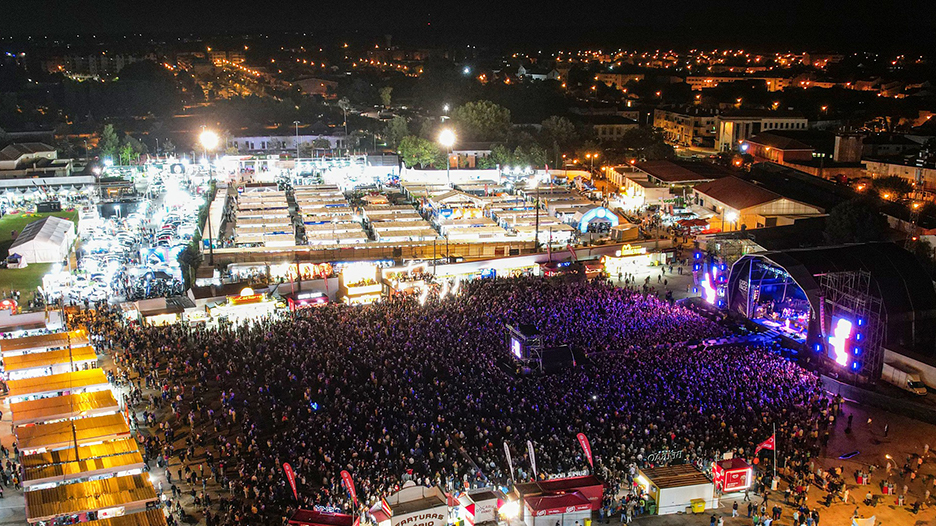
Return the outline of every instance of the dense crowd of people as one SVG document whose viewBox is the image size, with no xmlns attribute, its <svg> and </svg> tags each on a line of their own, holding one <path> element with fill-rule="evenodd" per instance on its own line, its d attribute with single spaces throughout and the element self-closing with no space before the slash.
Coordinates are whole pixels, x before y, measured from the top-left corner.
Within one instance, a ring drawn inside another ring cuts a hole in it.
<svg viewBox="0 0 936 526">
<path fill-rule="evenodd" d="M 88 326 L 98 347 L 112 350 L 119 369 L 114 379 L 130 388 L 130 399 L 143 414 L 134 417 L 149 458 L 167 469 L 175 510 L 179 511 L 178 495 L 190 494 L 209 524 L 276 523 L 296 505 L 281 466 L 288 461 L 296 472 L 300 503 L 352 507 L 338 473 L 347 469 L 355 479 L 362 509 L 408 480 L 452 488 L 510 481 L 503 444 L 510 445 L 517 480 L 533 478 L 524 444 L 533 441 L 540 476 L 589 468 L 575 435 L 581 431 L 589 437 L 595 457 L 595 471 L 614 487 L 628 483 L 634 472 L 652 454 L 665 450 L 681 452 L 680 459 L 700 465 L 730 450 L 751 458 L 754 446 L 769 437 L 776 424 L 778 446 L 788 460 L 801 464 L 816 453 L 823 411 L 830 407 L 814 375 L 767 350 L 740 345 L 703 347 L 688 343 L 725 335 L 722 327 L 677 304 L 601 282 L 517 278 L 466 282 L 458 296 L 420 302 L 407 296 L 364 307 L 330 305 L 234 327 L 145 327 L 121 324 L 118 313 L 103 308 L 80 314 L 74 321 Z M 583 350 L 588 360 L 556 375 L 518 375 L 511 366 L 504 332 L 507 324 L 533 324 L 543 332 L 544 346 L 571 345 Z M 221 489 L 213 494 L 205 482 Z"/>
</svg>

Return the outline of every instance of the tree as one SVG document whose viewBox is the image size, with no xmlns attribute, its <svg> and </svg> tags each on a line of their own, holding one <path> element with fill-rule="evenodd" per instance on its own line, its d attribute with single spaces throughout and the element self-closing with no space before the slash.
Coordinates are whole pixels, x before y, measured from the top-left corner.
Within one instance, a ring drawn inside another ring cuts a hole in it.
<svg viewBox="0 0 936 526">
<path fill-rule="evenodd" d="M 889 176 L 887 177 L 873 179 L 872 184 L 873 188 L 882 194 L 889 194 L 894 197 L 901 197 L 913 191 L 913 187 L 911 183 L 905 179 L 898 176 Z"/>
<path fill-rule="evenodd" d="M 511 128 L 511 115 L 509 110 L 489 101 L 483 100 L 475 102 L 470 102 L 456 108 L 452 113 L 452 120 L 461 139 L 472 141 L 498 141 L 505 140 Z"/>
<path fill-rule="evenodd" d="M 915 255 L 920 263 L 932 279 L 936 279 L 936 254 L 932 245 L 926 240 L 921 238 L 912 241 L 908 247 L 909 251 Z"/>
<path fill-rule="evenodd" d="M 839 204 L 832 208 L 826 221 L 825 234 L 828 242 L 833 244 L 846 243 L 859 243 L 885 240 L 887 232 L 887 221 L 879 212 L 875 203 L 869 198 L 856 198 Z"/>
<path fill-rule="evenodd" d="M 542 122 L 541 132 L 542 136 L 542 144 L 548 148 L 551 147 L 559 151 L 570 148 L 578 139 L 578 134 L 574 124 L 565 117 L 556 116 L 552 116 Z"/>
<path fill-rule="evenodd" d="M 391 103 L 391 95 L 393 90 L 393 86 L 383 86 L 379 91 L 379 95 L 381 103 L 384 107 L 390 107 Z"/>
<path fill-rule="evenodd" d="M 103 158 L 109 158 L 114 159 L 117 155 L 120 144 L 120 140 L 111 123 L 104 126 L 98 141 L 98 147 Z"/>
<path fill-rule="evenodd" d="M 166 139 L 161 148 L 164 152 L 170 153 L 174 151 L 176 147 L 175 146 L 173 142 L 170 139 Z"/>
<path fill-rule="evenodd" d="M 399 146 L 401 141 L 409 134 L 408 123 L 406 118 L 398 116 L 388 122 L 384 131 L 384 139 L 388 146 L 395 149 Z"/>
<path fill-rule="evenodd" d="M 417 167 L 421 168 L 441 166 L 445 165 L 446 157 L 437 144 L 426 139 L 414 136 L 406 136 L 401 140 L 398 151 L 407 167 Z"/>
</svg>

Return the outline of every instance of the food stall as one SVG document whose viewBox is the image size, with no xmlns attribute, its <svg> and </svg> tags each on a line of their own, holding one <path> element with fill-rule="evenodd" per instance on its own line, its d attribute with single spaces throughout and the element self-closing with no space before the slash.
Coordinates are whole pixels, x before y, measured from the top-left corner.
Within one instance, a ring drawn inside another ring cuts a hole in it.
<svg viewBox="0 0 936 526">
<path fill-rule="evenodd" d="M 39 377 L 8 381 L 9 396 L 8 400 L 11 404 L 26 400 L 31 400 L 68 394 L 109 390 L 110 385 L 104 371 L 99 368 L 91 369 Z"/>
<path fill-rule="evenodd" d="M 600 509 L 604 486 L 603 482 L 594 475 L 558 478 L 536 482 L 516 484 L 513 495 L 516 499 L 525 501 L 530 497 L 545 495 L 579 492 L 587 498 L 591 505 L 592 512 Z"/>
<path fill-rule="evenodd" d="M 339 294 L 343 302 L 350 304 L 368 304 L 379 300 L 382 295 L 382 286 L 378 279 L 378 267 L 370 263 L 354 263 L 342 267 L 339 284 Z"/>
<path fill-rule="evenodd" d="M 258 293 L 249 287 L 245 287 L 238 295 L 228 296 L 224 302 L 206 306 L 212 318 L 225 319 L 235 324 L 272 314 L 276 308 L 276 302 L 263 293 Z"/>
<path fill-rule="evenodd" d="M 641 272 L 653 262 L 645 247 L 631 245 L 627 244 L 622 246 L 620 250 L 615 251 L 615 256 L 606 255 L 601 258 L 604 264 L 604 270 L 608 276 L 614 277 L 630 273 Z"/>
<path fill-rule="evenodd" d="M 564 526 L 569 526 L 581 524 L 586 524 L 586 519 L 590 520 L 592 516 L 592 508 L 588 498 L 578 491 L 564 493 L 548 494 L 524 498 L 523 521 L 526 526 L 553 526 L 557 524 Z"/>
<path fill-rule="evenodd" d="M 713 463 L 713 475 L 715 486 L 721 493 L 727 493 L 743 491 L 751 487 L 753 479 L 753 467 L 742 459 L 736 457 L 719 461 Z"/>
<path fill-rule="evenodd" d="M 10 404 L 11 419 L 13 427 L 18 426 L 82 417 L 95 416 L 116 413 L 120 411 L 119 404 L 110 389 L 100 391 L 81 393 L 24 401 Z"/>
<path fill-rule="evenodd" d="M 329 298 L 324 292 L 316 290 L 298 291 L 282 295 L 287 302 L 289 310 L 292 312 L 306 308 L 322 306 L 329 304 Z"/>
<path fill-rule="evenodd" d="M 411 481 L 407 481 L 399 492 L 381 500 L 370 509 L 370 514 L 376 519 L 378 526 L 446 526 L 449 521 L 448 495 L 438 486 L 428 487 L 418 486 Z"/>
<path fill-rule="evenodd" d="M 33 352 L 44 352 L 49 350 L 66 348 L 70 345 L 74 347 L 81 346 L 86 346 L 90 344 L 87 333 L 81 329 L 68 332 L 64 332 L 0 340 L 0 351 L 3 357 L 13 356 Z"/>
<path fill-rule="evenodd" d="M 384 291 L 385 295 L 389 297 L 399 294 L 421 294 L 428 285 L 431 275 L 428 262 L 423 262 L 405 267 L 399 267 L 383 268 L 381 271 L 383 278 Z"/>
<path fill-rule="evenodd" d="M 138 511 L 143 511 L 158 502 L 158 497 L 148 475 L 131 475 L 58 486 L 51 488 L 25 492 L 27 523 L 51 522 L 59 518 L 95 512 L 98 519 L 120 516 Z"/>
<path fill-rule="evenodd" d="M 478 490 L 466 492 L 459 495 L 458 499 L 460 507 L 459 512 L 459 518 L 463 520 L 466 525 L 473 526 L 488 523 L 497 522 L 497 512 L 506 501 L 506 497 L 497 490 L 485 488 Z"/>
<path fill-rule="evenodd" d="M 715 498 L 714 483 L 697 468 L 690 464 L 678 465 L 638 470 L 637 481 L 642 493 L 646 494 L 652 501 L 650 513 L 662 515 L 680 513 L 690 509 L 694 512 L 701 512 L 696 508 L 704 503 L 704 509 L 716 509 L 719 501 Z"/>
<path fill-rule="evenodd" d="M 56 350 L 3 357 L 3 370 L 7 379 L 13 380 L 58 374 L 90 368 L 97 365 L 97 354 L 91 346 L 83 346 Z"/>
</svg>

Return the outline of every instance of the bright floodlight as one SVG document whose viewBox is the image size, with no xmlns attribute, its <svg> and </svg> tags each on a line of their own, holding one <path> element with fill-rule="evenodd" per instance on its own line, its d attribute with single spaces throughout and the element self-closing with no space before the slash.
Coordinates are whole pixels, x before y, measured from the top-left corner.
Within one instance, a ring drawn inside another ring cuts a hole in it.
<svg viewBox="0 0 936 526">
<path fill-rule="evenodd" d="M 219 139 L 218 134 L 210 130 L 205 130 L 200 134 L 199 138 L 201 145 L 207 149 L 213 149 L 219 144 Z"/>
<path fill-rule="evenodd" d="M 438 140 L 441 145 L 447 148 L 451 148 L 455 144 L 456 138 L 454 132 L 450 129 L 445 129 L 441 131 Z"/>
<path fill-rule="evenodd" d="M 738 215 L 734 212 L 726 212 L 725 217 L 726 221 L 730 222 L 734 222 L 738 219 Z"/>
</svg>

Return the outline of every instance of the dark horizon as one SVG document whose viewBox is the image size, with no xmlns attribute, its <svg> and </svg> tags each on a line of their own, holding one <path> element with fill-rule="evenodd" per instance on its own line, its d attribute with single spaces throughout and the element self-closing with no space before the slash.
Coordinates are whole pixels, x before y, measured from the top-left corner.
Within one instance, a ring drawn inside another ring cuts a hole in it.
<svg viewBox="0 0 936 526">
<path fill-rule="evenodd" d="M 588 3 L 560 9 L 525 0 L 514 2 L 456 2 L 445 0 L 427 6 L 390 0 L 370 9 L 362 2 L 353 10 L 337 4 L 321 5 L 285 0 L 271 8 L 243 2 L 206 2 L 190 6 L 187 2 L 144 0 L 133 2 L 75 2 L 69 9 L 46 0 L 22 0 L 5 6 L 5 16 L 0 19 L 0 32 L 18 42 L 26 37 L 92 35 L 122 36 L 131 34 L 211 37 L 219 35 L 306 33 L 329 40 L 348 39 L 356 46 L 366 42 L 382 43 L 386 34 L 393 35 L 394 43 L 406 46 L 474 46 L 501 50 L 568 49 L 576 47 L 602 47 L 632 49 L 741 48 L 762 51 L 856 51 L 929 53 L 936 48 L 936 3 L 913 0 L 904 3 L 902 9 L 894 9 L 884 3 L 865 0 L 820 3 L 801 0 L 780 0 L 768 3 L 729 0 L 715 4 L 701 4 L 680 0 L 664 4 L 635 1 L 607 5 Z"/>
</svg>

